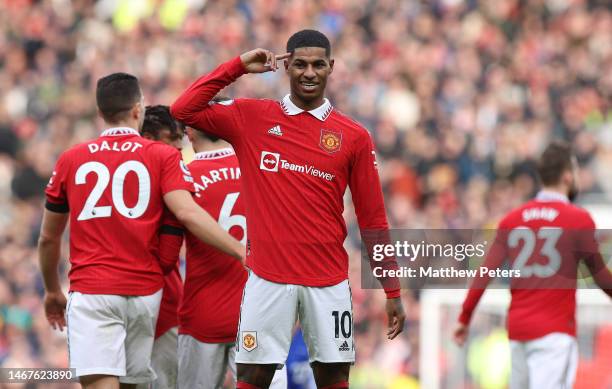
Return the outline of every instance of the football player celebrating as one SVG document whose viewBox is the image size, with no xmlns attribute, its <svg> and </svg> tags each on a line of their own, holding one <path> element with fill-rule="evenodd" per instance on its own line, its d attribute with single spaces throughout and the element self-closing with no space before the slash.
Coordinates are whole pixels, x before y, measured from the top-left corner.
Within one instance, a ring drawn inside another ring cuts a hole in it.
<svg viewBox="0 0 612 389">
<path fill-rule="evenodd" d="M 96 139 L 74 146 L 60 156 L 46 190 L 46 202 L 38 245 L 39 259 L 46 293 L 44 303 L 46 318 L 54 328 L 67 326 L 70 363 L 85 388 L 118 388 L 151 381 L 156 376 L 149 364 L 163 285 L 162 268 L 156 250 L 164 203 L 184 225 L 199 238 L 241 260 L 244 246 L 220 228 L 214 220 L 192 200 L 193 181 L 187 169 L 183 165 L 178 151 L 166 145 L 141 138 L 138 131 L 142 124 L 145 112 L 142 93 L 137 78 L 126 73 L 114 73 L 97 81 L 96 99 L 99 113 L 108 128 Z M 61 238 L 70 219 L 70 297 L 68 303 L 61 289 L 58 273 Z"/>
<path fill-rule="evenodd" d="M 182 297 L 183 285 L 179 270 L 178 256 L 164 263 L 173 264 L 169 271 L 165 272 L 163 292 L 155 332 L 155 339 L 151 359 L 151 363 L 157 377 L 151 384 L 144 384 L 138 385 L 137 389 L 152 389 L 175 388 L 177 383 L 178 361 L 177 357 L 178 337 L 178 307 Z M 140 132 L 143 138 L 164 143 L 175 148 L 180 151 L 182 147 L 182 141 L 184 134 L 184 129 L 182 125 L 174 120 L 170 114 L 168 106 L 162 105 L 146 106 L 144 123 Z M 172 226 L 161 225 L 161 232 L 171 230 Z M 166 207 L 164 212 L 166 220 L 169 211 Z"/>
<path fill-rule="evenodd" d="M 343 246 L 346 235 L 346 227 L 343 218 L 343 195 L 349 186 L 362 235 L 388 229 L 382 192 L 376 168 L 373 143 L 367 130 L 335 109 L 324 96 L 327 80 L 334 67 L 329 40 L 319 31 L 302 30 L 288 39 L 286 54 L 276 56 L 268 50 L 258 49 L 247 52 L 220 66 L 191 85 L 171 107 L 172 116 L 192 127 L 205 130 L 228 141 L 234 148 L 243 173 L 241 194 L 244 199 L 249 233 L 247 244 L 247 265 L 250 270 L 242 299 L 236 359 L 238 374 L 237 388 L 267 388 L 277 367 L 285 363 L 296 318 L 300 320 L 317 384 L 321 388 L 348 388 L 350 364 L 354 362 L 353 321 L 350 289 L 348 282 L 348 256 Z M 218 92 L 244 74 L 276 71 L 282 59 L 290 82 L 290 93 L 280 101 L 252 99 L 240 99 L 214 104 L 208 104 Z M 392 339 L 402 331 L 405 316 L 400 298 L 399 282 L 385 285 L 389 323 L 388 337 Z"/>
<path fill-rule="evenodd" d="M 178 349 L 179 363 L 178 382 L 180 388 L 212 389 L 222 387 L 228 368 L 236 379 L 235 345 L 241 297 L 247 278 L 247 271 L 234 259 L 211 246 L 203 243 L 191 234 L 186 233 L 186 275 L 183 298 L 179 310 L 179 345 Z M 196 202 L 214 217 L 222 227 L 244 243 L 248 237 L 244 205 L 240 191 L 241 171 L 235 154 L 230 145 L 217 137 L 187 128 L 187 135 L 196 153 L 193 160 L 189 165 L 197 192 Z M 182 242 L 183 230 L 171 220 L 165 220 L 164 225 L 175 226 L 174 230 L 165 228 L 161 238 L 160 252 L 166 262 L 176 261 Z M 286 370 L 278 370 L 270 387 L 286 388 Z M 227 98 L 215 97 L 214 102 L 228 101 Z"/>
<path fill-rule="evenodd" d="M 577 192 L 577 161 L 568 143 L 555 141 L 546 148 L 538 162 L 538 173 L 543 188 L 534 199 L 512 211 L 500 221 L 496 237 L 486 257 L 484 266 L 490 269 L 499 269 L 506 259 L 522 276 L 511 280 L 511 302 L 508 315 L 508 333 L 510 340 L 512 366 L 510 388 L 572 388 L 575 377 L 578 358 L 576 339 L 575 300 L 578 264 L 583 260 L 597 283 L 608 295 L 612 296 L 612 276 L 602 260 L 595 237 L 595 225 L 589 213 L 571 203 Z M 468 327 L 472 314 L 491 278 L 486 276 L 475 279 L 465 299 L 457 328 L 454 333 L 455 341 L 460 345 L 464 344 L 468 333 Z"/>
</svg>

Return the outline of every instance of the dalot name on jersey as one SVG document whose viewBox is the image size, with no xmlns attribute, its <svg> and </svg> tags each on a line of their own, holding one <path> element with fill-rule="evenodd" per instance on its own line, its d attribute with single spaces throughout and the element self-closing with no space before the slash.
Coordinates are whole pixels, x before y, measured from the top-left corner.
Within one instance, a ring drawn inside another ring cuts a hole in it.
<svg viewBox="0 0 612 389">
<path fill-rule="evenodd" d="M 89 150 L 91 154 L 101 151 L 131 152 L 133 153 L 138 149 L 143 147 L 141 143 L 128 141 L 126 142 L 119 142 L 115 141 L 110 143 L 105 140 L 99 144 L 95 143 L 91 143 L 87 145 Z"/>
<path fill-rule="evenodd" d="M 528 208 L 522 211 L 522 218 L 524 222 L 535 220 L 545 220 L 551 222 L 555 220 L 559 214 L 559 213 L 556 209 L 547 207 L 540 207 L 536 208 Z"/>
<path fill-rule="evenodd" d="M 210 170 L 207 175 L 204 174 L 200 176 L 201 184 L 195 181 L 195 188 L 197 192 L 205 190 L 211 184 L 226 180 L 239 180 L 241 173 L 239 168 L 230 167 L 226 168 L 222 168 Z"/>
</svg>

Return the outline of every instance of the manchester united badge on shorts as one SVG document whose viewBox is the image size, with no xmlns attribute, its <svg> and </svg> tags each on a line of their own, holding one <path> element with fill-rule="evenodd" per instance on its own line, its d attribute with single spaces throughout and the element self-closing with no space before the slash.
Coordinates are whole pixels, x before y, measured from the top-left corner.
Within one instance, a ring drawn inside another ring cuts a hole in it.
<svg viewBox="0 0 612 389">
<path fill-rule="evenodd" d="M 340 150 L 342 137 L 341 133 L 323 129 L 321 129 L 320 146 L 321 148 L 329 153 L 334 153 Z"/>
<path fill-rule="evenodd" d="M 242 331 L 242 345 L 245 350 L 250 352 L 256 348 L 257 348 L 257 333 L 254 331 Z"/>
</svg>

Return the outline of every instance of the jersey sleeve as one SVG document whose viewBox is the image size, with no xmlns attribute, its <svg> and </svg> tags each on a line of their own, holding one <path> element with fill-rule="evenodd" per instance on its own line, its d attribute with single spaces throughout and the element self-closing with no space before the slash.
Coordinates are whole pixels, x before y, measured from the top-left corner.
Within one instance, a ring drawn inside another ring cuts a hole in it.
<svg viewBox="0 0 612 389">
<path fill-rule="evenodd" d="M 160 230 L 159 241 L 159 257 L 160 265 L 165 275 L 170 273 L 175 267 L 179 259 L 180 250 L 183 242 L 184 230 L 182 225 L 170 211 L 166 209 Z"/>
<path fill-rule="evenodd" d="M 468 325 L 475 309 L 484 292 L 491 280 L 488 271 L 486 275 L 475 277 L 472 283 L 462 306 L 462 310 L 459 317 L 459 322 L 465 325 Z M 507 257 L 507 231 L 503 221 L 499 227 L 494 240 L 489 250 L 482 266 L 486 267 L 489 269 L 495 269 L 500 267 Z"/>
<path fill-rule="evenodd" d="M 186 164 L 182 161 L 180 153 L 176 150 L 168 146 L 164 145 L 162 154 L 160 178 L 161 182 L 162 195 L 164 195 L 175 190 L 186 190 L 194 194 L 195 191 L 193 182 L 194 182 L 193 178 Z"/>
<path fill-rule="evenodd" d="M 54 170 L 45 190 L 46 198 L 45 208 L 52 212 L 63 213 L 69 212 L 69 206 L 66 192 L 66 188 L 69 166 L 68 160 L 66 155 L 64 152 L 56 163 Z"/>
<path fill-rule="evenodd" d="M 383 194 L 378 174 L 373 143 L 369 134 L 364 128 L 362 136 L 356 141 L 352 164 L 350 170 L 349 183 L 355 210 L 363 242 L 369 253 L 374 244 L 386 244 L 390 243 L 389 229 L 385 209 Z M 379 279 L 388 298 L 395 298 L 400 296 L 400 284 L 398 279 L 394 277 Z M 374 262 L 370 257 L 371 266 L 381 266 L 385 269 L 397 269 L 398 265 L 394 257 L 385 258 L 382 264 Z"/>
<path fill-rule="evenodd" d="M 239 56 L 221 65 L 210 73 L 199 78 L 180 95 L 170 108 L 172 115 L 178 120 L 198 130 L 209 133 L 231 142 L 239 135 L 244 125 L 244 112 L 242 100 L 232 100 L 215 103 L 211 103 L 212 98 L 219 92 L 246 72 Z"/>
<path fill-rule="evenodd" d="M 581 228 L 575 233 L 579 234 L 576 240 L 579 244 L 577 256 L 584 261 L 595 282 L 608 296 L 612 297 L 612 274 L 606 264 L 601 254 L 598 241 L 595 235 L 596 229 L 595 223 L 589 214 L 585 212 L 584 220 Z"/>
</svg>

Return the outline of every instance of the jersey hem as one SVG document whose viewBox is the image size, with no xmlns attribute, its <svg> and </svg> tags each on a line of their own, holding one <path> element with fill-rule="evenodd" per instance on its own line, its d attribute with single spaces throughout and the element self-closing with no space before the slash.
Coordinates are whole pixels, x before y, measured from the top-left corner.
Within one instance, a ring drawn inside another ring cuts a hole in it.
<svg viewBox="0 0 612 389">
<path fill-rule="evenodd" d="M 206 336 L 201 334 L 196 331 L 193 331 L 187 328 L 179 326 L 179 332 L 178 330 L 179 335 L 188 335 L 192 337 L 196 340 L 202 343 L 211 343 L 216 344 L 231 343 L 235 343 L 236 339 L 236 334 L 231 336 L 221 337 L 214 337 Z M 237 328 L 237 322 L 235 327 Z"/>
<path fill-rule="evenodd" d="M 291 284 L 312 287 L 323 287 L 336 285 L 343 281 L 348 279 L 348 275 L 338 275 L 332 278 L 316 279 L 309 278 L 280 276 L 266 272 L 256 267 L 251 264 L 247 264 L 252 271 L 258 276 L 268 281 L 283 284 Z"/>
<path fill-rule="evenodd" d="M 155 285 L 145 289 L 139 289 L 120 287 L 122 288 L 94 287 L 90 288 L 86 287 L 82 287 L 78 285 L 70 285 L 69 292 L 77 292 L 85 294 L 108 295 L 133 296 L 145 296 L 153 294 L 157 292 L 162 289 L 164 284 L 162 279 L 162 281 Z"/>
<path fill-rule="evenodd" d="M 569 335 L 576 338 L 576 331 L 569 330 L 555 329 L 544 331 L 535 335 L 523 336 L 519 336 L 511 335 L 509 330 L 509 340 L 522 342 L 535 340 L 554 333 L 561 333 Z"/>
</svg>

